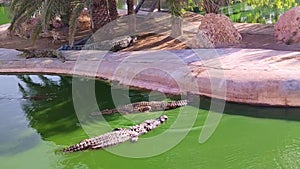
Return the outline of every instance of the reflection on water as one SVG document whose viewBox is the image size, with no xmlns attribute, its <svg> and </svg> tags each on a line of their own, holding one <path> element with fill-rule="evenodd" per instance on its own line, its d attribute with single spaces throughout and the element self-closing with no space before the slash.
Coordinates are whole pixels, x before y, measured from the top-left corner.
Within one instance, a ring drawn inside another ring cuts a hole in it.
<svg viewBox="0 0 300 169">
<path fill-rule="evenodd" d="M 182 142 L 170 150 L 158 156 L 142 159 L 133 159 L 116 155 L 104 150 L 88 151 L 69 154 L 64 154 L 59 151 L 62 147 L 76 143 L 92 135 L 97 135 L 107 132 L 105 128 L 106 124 L 102 118 L 92 118 L 88 116 L 88 112 L 92 112 L 88 103 L 82 110 L 87 112 L 87 118 L 84 122 L 78 119 L 73 104 L 73 97 L 81 97 L 85 99 L 84 87 L 79 95 L 72 96 L 72 78 L 60 76 L 37 76 L 21 75 L 15 76 L 1 75 L 0 80 L 0 144 L 0 160 L 1 168 L 225 168 L 296 168 L 300 166 L 299 158 L 300 140 L 299 130 L 300 126 L 300 108 L 271 108 L 232 104 L 227 104 L 222 120 L 213 136 L 205 144 L 199 144 L 198 139 L 206 117 L 208 113 L 209 99 L 201 99 L 201 109 L 189 105 L 186 110 L 195 110 L 199 111 L 196 121 Z M 153 112 L 123 116 L 117 114 L 104 117 L 112 128 L 130 126 L 142 120 L 159 116 L 162 112 Z M 104 109 L 114 107 L 111 95 L 111 89 L 109 85 L 100 81 L 95 82 L 95 91 L 99 108 Z M 152 100 L 161 100 L 166 98 L 160 93 L 130 90 L 129 97 L 134 102 L 149 99 L 150 95 Z M 167 123 L 142 137 L 149 137 L 154 136 L 170 128 L 176 119 L 180 109 L 163 112 L 170 117 Z M 126 143 L 108 149 L 117 150 L 126 147 L 128 151 L 134 151 L 136 147 L 140 147 L 145 152 L 150 147 L 143 147 L 143 140 L 139 140 L 136 144 Z M 182 123 L 182 130 L 171 130 L 173 135 L 179 134 L 186 129 Z M 77 78 L 82 85 L 89 83 L 90 79 Z M 181 115 L 184 117 L 190 117 L 189 111 Z M 168 143 L 171 138 L 166 138 L 164 143 Z M 157 142 L 157 147 L 164 144 Z"/>
<path fill-rule="evenodd" d="M 0 155 L 12 155 L 21 152 L 25 151 L 32 148 L 38 144 L 40 140 L 40 136 L 32 129 L 27 127 L 29 122 L 24 117 L 24 113 L 22 109 L 22 105 L 24 101 L 22 98 L 17 86 L 18 80 L 15 76 L 8 76 L 1 79 L 0 98 L 0 105 L 1 109 L 0 118 L 0 136 L 1 134 L 0 141 L 1 145 L 0 146 Z"/>
<path fill-rule="evenodd" d="M 16 76 L 0 76 L 0 115 L 0 163 L 1 168 L 55 168 L 60 165 L 60 156 L 55 154 L 55 146 L 54 144 L 43 139 L 37 129 L 31 125 L 38 120 L 29 115 L 36 111 L 38 107 L 33 100 L 24 99 L 20 85 L 27 85 Z M 30 95 L 38 94 L 39 91 L 28 90 L 27 86 L 23 87 L 28 91 L 33 91 L 28 93 Z M 35 163 L 38 158 L 39 162 Z M 40 158 L 42 154 L 44 158 Z"/>
</svg>

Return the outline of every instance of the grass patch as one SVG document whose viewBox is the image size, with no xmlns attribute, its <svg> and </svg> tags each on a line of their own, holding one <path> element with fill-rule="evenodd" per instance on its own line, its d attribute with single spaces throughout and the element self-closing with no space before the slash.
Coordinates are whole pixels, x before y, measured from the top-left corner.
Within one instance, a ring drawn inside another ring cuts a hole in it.
<svg viewBox="0 0 300 169">
<path fill-rule="evenodd" d="M 8 17 L 8 11 L 7 7 L 1 6 L 0 7 L 0 25 L 5 24 L 10 22 L 9 18 Z"/>
</svg>

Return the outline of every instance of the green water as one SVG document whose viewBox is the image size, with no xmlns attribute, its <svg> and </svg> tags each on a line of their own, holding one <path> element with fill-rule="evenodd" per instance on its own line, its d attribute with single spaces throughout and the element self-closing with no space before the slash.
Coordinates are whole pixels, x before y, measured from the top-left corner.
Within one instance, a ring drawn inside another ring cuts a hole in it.
<svg viewBox="0 0 300 169">
<path fill-rule="evenodd" d="M 201 99 L 201 109 L 189 106 L 183 109 L 177 109 L 164 112 L 147 113 L 122 116 L 118 114 L 104 117 L 112 128 L 119 127 L 127 127 L 147 119 L 156 117 L 163 113 L 169 116 L 168 122 L 144 136 L 136 143 L 126 143 L 103 150 L 88 151 L 66 154 L 59 152 L 61 148 L 78 142 L 92 135 L 98 135 L 110 131 L 102 118 L 92 118 L 88 116 L 78 119 L 73 105 L 72 95 L 72 78 L 55 76 L 28 76 L 0 75 L 0 168 L 7 169 L 22 168 L 26 169 L 57 168 L 180 168 L 299 168 L 300 164 L 300 117 L 300 108 L 269 108 L 232 104 L 227 104 L 221 121 L 218 126 L 216 131 L 207 142 L 201 144 L 197 141 L 208 113 L 209 99 Z M 95 92 L 100 109 L 113 108 L 110 86 L 103 82 L 95 81 Z M 179 144 L 167 151 L 153 157 L 145 158 L 130 158 L 125 155 L 137 151 L 154 151 L 165 147 L 172 142 L 172 138 L 182 134 L 188 130 L 187 135 Z M 132 91 L 129 92 L 130 99 L 134 102 L 151 98 L 160 100 L 165 99 L 162 94 L 151 92 Z M 180 113 L 183 119 L 187 119 L 193 115 L 197 115 L 194 123 L 188 128 L 189 124 L 181 123 L 179 129 L 173 129 L 173 125 Z M 172 135 L 149 147 L 146 138 L 151 138 L 159 135 L 168 129 Z M 88 112 L 92 112 L 87 103 L 81 110 Z M 82 84 L 86 84 L 89 80 L 77 78 Z M 86 95 L 82 94 L 73 96 L 85 99 Z M 122 156 L 116 152 L 121 152 Z"/>
</svg>

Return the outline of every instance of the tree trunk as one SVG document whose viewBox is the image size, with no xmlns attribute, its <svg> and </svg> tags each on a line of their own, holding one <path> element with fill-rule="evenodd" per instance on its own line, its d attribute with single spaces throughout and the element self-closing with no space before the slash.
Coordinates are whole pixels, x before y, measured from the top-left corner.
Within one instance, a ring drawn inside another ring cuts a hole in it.
<svg viewBox="0 0 300 169">
<path fill-rule="evenodd" d="M 128 15 L 131 15 L 135 13 L 134 8 L 134 0 L 127 0 L 127 3 Z"/>
<path fill-rule="evenodd" d="M 65 12 L 63 12 L 65 13 L 61 15 L 61 20 L 64 25 L 64 26 L 68 27 L 69 25 L 70 19 L 72 12 L 72 11 L 74 7 L 74 5 L 70 2 L 65 2 L 67 3 L 66 8 L 67 8 Z"/>
<path fill-rule="evenodd" d="M 173 16 L 172 19 L 172 31 L 170 36 L 173 38 L 176 38 L 182 35 L 183 34 L 182 27 L 182 18 L 180 17 Z"/>
<path fill-rule="evenodd" d="M 172 22 L 172 31 L 170 36 L 173 38 L 176 38 L 182 35 L 183 34 L 182 25 L 182 10 L 181 12 L 182 6 L 183 4 L 180 2 L 175 1 L 171 1 L 170 7 L 171 5 Z"/>
<path fill-rule="evenodd" d="M 69 26 L 69 23 L 71 14 L 71 10 L 69 10 L 65 13 L 66 14 L 61 16 L 61 20 L 64 25 L 65 26 Z"/>
<path fill-rule="evenodd" d="M 217 13 L 215 14 L 219 13 L 219 8 L 220 8 L 218 4 L 210 0 L 203 0 L 203 5 L 202 3 L 203 9 L 204 9 L 206 13 Z"/>
<path fill-rule="evenodd" d="M 109 12 L 107 1 L 108 0 L 97 0 L 99 1 L 94 0 L 91 8 L 91 12 L 93 25 L 93 32 L 96 32 L 99 28 L 103 27 L 103 26 L 111 21 L 110 17 Z"/>
<path fill-rule="evenodd" d="M 220 7 L 222 6 L 229 5 L 230 3 L 230 1 L 228 0 L 203 0 L 202 4 L 203 8 L 204 9 L 206 13 L 214 13 L 218 14 L 219 12 Z"/>
<path fill-rule="evenodd" d="M 111 21 L 117 19 L 118 17 L 117 5 L 116 0 L 108 0 L 109 13 Z"/>
</svg>

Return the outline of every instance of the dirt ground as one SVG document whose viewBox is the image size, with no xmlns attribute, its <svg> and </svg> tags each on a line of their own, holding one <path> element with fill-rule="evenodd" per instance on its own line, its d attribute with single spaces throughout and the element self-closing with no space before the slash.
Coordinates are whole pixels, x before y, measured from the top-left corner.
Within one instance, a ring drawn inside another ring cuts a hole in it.
<svg viewBox="0 0 300 169">
<path fill-rule="evenodd" d="M 295 44 L 289 45 L 276 43 L 273 37 L 273 25 L 252 24 L 248 24 L 242 23 L 243 24 L 236 23 L 235 25 L 238 30 L 241 34 L 243 39 L 241 43 L 231 47 L 242 48 L 246 48 L 269 49 L 279 50 L 296 51 L 300 51 L 300 44 Z M 123 50 L 124 51 L 152 50 L 163 50 L 182 49 L 186 49 L 190 48 L 186 45 L 186 42 L 175 39 L 170 38 L 168 34 L 158 34 L 144 33 L 146 34 L 139 35 L 136 43 L 132 46 Z M 56 49 L 67 42 L 61 43 L 57 42 L 53 43 L 51 38 L 43 38 L 37 40 L 36 44 L 33 44 L 31 40 L 27 39 L 20 38 L 16 36 L 11 36 L 6 29 L 8 25 L 2 25 L 0 28 L 0 48 L 21 49 L 26 48 Z M 190 15 L 185 18 L 191 22 L 195 22 L 195 24 L 199 24 L 199 19 L 202 18 L 198 15 Z M 193 37 L 192 33 L 189 38 Z"/>
</svg>

